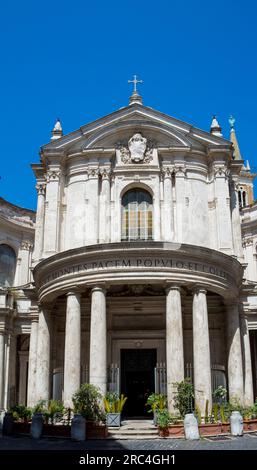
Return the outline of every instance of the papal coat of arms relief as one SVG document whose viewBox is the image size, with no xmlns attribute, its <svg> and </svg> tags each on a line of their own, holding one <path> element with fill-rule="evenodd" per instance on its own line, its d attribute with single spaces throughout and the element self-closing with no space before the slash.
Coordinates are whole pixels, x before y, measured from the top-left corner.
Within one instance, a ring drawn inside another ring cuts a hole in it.
<svg viewBox="0 0 257 470">
<path fill-rule="evenodd" d="M 141 133 L 136 133 L 130 138 L 128 142 L 118 142 L 116 148 L 120 150 L 121 157 L 121 161 L 126 164 L 131 163 L 149 163 L 153 158 L 153 150 L 156 145 L 153 141 L 142 136 Z"/>
</svg>

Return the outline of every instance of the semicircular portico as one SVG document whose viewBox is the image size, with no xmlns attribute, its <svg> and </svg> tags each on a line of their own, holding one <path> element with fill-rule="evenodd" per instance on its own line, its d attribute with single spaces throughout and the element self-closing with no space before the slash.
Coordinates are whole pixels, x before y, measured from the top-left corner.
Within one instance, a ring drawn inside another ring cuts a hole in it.
<svg viewBox="0 0 257 470">
<path fill-rule="evenodd" d="M 163 287 L 173 284 L 178 284 L 193 289 L 195 285 L 200 285 L 210 291 L 217 293 L 225 298 L 237 297 L 241 284 L 243 268 L 237 260 L 214 250 L 190 245 L 172 243 L 152 242 L 134 242 L 114 243 L 73 249 L 60 253 L 42 261 L 34 268 L 34 276 L 40 302 L 48 302 L 75 288 L 82 292 L 87 288 L 100 284 L 101 285 L 136 284 L 157 284 Z"/>
</svg>

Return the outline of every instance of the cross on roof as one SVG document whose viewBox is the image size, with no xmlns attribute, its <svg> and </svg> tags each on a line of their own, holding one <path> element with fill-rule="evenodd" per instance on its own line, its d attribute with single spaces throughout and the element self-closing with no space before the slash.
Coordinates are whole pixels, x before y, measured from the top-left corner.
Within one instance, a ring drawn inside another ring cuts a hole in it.
<svg viewBox="0 0 257 470">
<path fill-rule="evenodd" d="M 134 85 L 133 93 L 137 94 L 137 84 L 139 83 L 143 83 L 143 81 L 142 80 L 138 80 L 137 78 L 137 74 L 136 76 L 135 74 L 133 80 L 128 80 L 128 83 L 133 83 Z"/>
</svg>

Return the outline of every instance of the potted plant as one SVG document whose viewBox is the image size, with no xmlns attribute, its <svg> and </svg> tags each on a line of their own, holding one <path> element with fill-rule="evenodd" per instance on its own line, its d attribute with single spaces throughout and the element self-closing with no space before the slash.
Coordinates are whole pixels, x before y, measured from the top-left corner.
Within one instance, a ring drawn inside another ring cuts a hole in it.
<svg viewBox="0 0 257 470">
<path fill-rule="evenodd" d="M 104 404 L 106 415 L 106 425 L 110 427 L 112 426 L 115 427 L 120 427 L 121 425 L 121 413 L 125 404 L 127 400 L 127 396 L 126 398 L 122 393 L 120 397 L 117 393 L 115 393 L 109 392 L 104 398 Z"/>
<path fill-rule="evenodd" d="M 13 431 L 14 433 L 25 434 L 29 434 L 30 430 L 31 421 L 32 415 L 32 410 L 24 405 L 15 405 L 9 410 L 12 415 L 14 423 L 13 424 Z"/>
<path fill-rule="evenodd" d="M 186 377 L 186 379 L 180 382 L 173 383 L 176 388 L 176 391 L 174 395 L 174 407 L 178 410 L 180 415 L 183 420 L 185 416 L 185 415 L 189 413 L 192 413 L 193 409 L 194 397 L 194 388 L 192 383 L 190 379 Z"/>
<path fill-rule="evenodd" d="M 86 420 L 86 438 L 102 438 L 107 436 L 107 428 L 105 424 L 105 415 L 102 405 L 101 407 L 102 400 L 102 396 L 98 388 L 91 384 L 82 384 L 79 390 L 73 395 L 72 399 L 74 407 L 74 413 L 82 415 Z"/>
<path fill-rule="evenodd" d="M 157 425 L 157 422 L 158 412 L 162 410 L 166 409 L 167 403 L 167 399 L 165 395 L 153 393 L 149 395 L 147 399 L 146 406 L 150 406 L 150 410 L 148 410 L 149 413 L 153 413 L 153 421 L 154 425 Z"/>
</svg>

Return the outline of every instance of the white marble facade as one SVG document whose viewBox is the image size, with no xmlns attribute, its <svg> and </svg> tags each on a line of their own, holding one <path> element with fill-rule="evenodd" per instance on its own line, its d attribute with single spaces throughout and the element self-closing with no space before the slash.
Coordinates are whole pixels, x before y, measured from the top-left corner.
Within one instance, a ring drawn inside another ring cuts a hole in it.
<svg viewBox="0 0 257 470">
<path fill-rule="evenodd" d="M 89 381 L 99 387 L 104 394 L 111 385 L 110 370 L 116 373 L 116 386 L 127 393 L 128 381 L 124 374 L 126 360 L 122 362 L 122 351 L 155 351 L 156 367 L 166 371 L 169 408 L 173 412 L 174 383 L 189 375 L 193 378 L 197 403 L 203 413 L 207 398 L 211 405 L 213 385 L 226 384 L 230 398 L 236 398 L 246 405 L 252 403 L 256 387 L 256 358 L 257 300 L 256 281 L 257 211 L 254 203 L 240 210 L 238 202 L 237 189 L 243 162 L 233 159 L 233 145 L 214 130 L 206 132 L 143 105 L 140 97 L 130 100 L 130 105 L 64 136 L 60 123 L 55 126 L 50 143 L 41 148 L 40 163 L 31 165 L 35 175 L 38 198 L 36 214 L 16 207 L 2 200 L 0 243 L 12 247 L 18 257 L 13 287 L 3 286 L 0 292 L 0 409 L 18 401 L 33 406 L 39 399 L 62 398 L 66 406 L 72 406 L 71 397 L 82 381 Z"/>
</svg>

